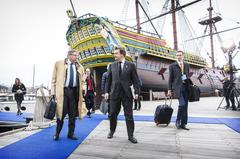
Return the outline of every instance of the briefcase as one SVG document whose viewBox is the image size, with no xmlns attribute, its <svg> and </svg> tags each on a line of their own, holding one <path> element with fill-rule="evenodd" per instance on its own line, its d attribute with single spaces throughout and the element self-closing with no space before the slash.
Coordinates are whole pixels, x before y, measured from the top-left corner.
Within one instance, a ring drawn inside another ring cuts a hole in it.
<svg viewBox="0 0 240 159">
<path fill-rule="evenodd" d="M 100 111 L 104 114 L 106 115 L 108 112 L 108 102 L 104 99 L 102 99 L 100 106 Z"/>
<path fill-rule="evenodd" d="M 51 119 L 51 120 L 55 117 L 57 104 L 54 98 L 51 98 L 46 107 L 45 114 L 44 112 L 44 117 L 47 119 Z"/>
<path fill-rule="evenodd" d="M 200 99 L 200 94 L 201 92 L 198 86 L 194 85 L 192 81 L 189 79 L 189 83 L 188 94 L 188 98 L 189 102 L 193 102 L 201 100 Z"/>
</svg>

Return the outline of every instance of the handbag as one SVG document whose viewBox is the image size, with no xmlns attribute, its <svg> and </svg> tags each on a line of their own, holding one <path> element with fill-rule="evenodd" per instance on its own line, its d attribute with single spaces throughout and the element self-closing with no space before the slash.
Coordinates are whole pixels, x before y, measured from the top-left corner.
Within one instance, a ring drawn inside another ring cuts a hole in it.
<svg viewBox="0 0 240 159">
<path fill-rule="evenodd" d="M 106 115 L 108 112 L 108 103 L 104 98 L 101 102 L 100 107 L 100 111 L 104 114 Z"/>
<path fill-rule="evenodd" d="M 193 102 L 201 100 L 200 99 L 200 94 L 201 92 L 198 86 L 194 85 L 192 81 L 190 80 L 192 79 L 188 79 L 188 85 L 189 83 L 188 90 L 188 98 L 189 102 Z"/>
<path fill-rule="evenodd" d="M 54 97 L 52 97 L 48 103 L 47 102 L 46 109 L 44 115 L 44 116 L 46 119 L 50 119 L 53 120 L 54 116 L 55 118 L 57 104 Z"/>
</svg>

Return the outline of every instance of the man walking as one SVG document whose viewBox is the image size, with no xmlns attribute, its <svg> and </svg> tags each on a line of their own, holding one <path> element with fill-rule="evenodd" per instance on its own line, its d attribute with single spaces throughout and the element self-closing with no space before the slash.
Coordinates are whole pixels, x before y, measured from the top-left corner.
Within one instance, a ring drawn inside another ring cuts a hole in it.
<svg viewBox="0 0 240 159">
<path fill-rule="evenodd" d="M 169 66 L 169 72 L 168 91 L 168 96 L 172 96 L 172 92 L 178 98 L 179 104 L 176 122 L 176 127 L 179 129 L 190 130 L 187 128 L 186 127 L 188 119 L 188 80 L 187 80 L 189 77 L 189 64 L 185 63 L 183 60 L 183 51 L 177 51 L 176 55 L 177 61 L 173 63 Z"/>
<path fill-rule="evenodd" d="M 106 100 L 110 97 L 110 131 L 107 137 L 109 139 L 113 138 L 113 135 L 115 131 L 117 124 L 117 117 L 119 113 L 121 108 L 121 103 L 123 106 L 124 114 L 126 123 L 128 136 L 128 140 L 133 143 L 137 143 L 137 139 L 133 136 L 134 130 L 134 123 L 132 105 L 133 107 L 133 97 L 130 86 L 133 84 L 135 92 L 135 98 L 138 98 L 140 91 L 140 84 L 136 69 L 134 64 L 125 60 L 126 52 L 124 48 L 115 48 L 114 52 L 114 56 L 116 61 L 112 63 L 109 69 L 108 80 L 105 96 Z"/>
<path fill-rule="evenodd" d="M 65 116 L 66 116 L 67 113 L 69 118 L 68 123 L 68 133 L 67 137 L 73 140 L 77 140 L 77 138 L 74 134 L 75 126 L 75 116 L 79 116 L 80 120 L 86 113 L 87 111 L 86 109 L 84 104 L 83 106 L 83 97 L 82 93 L 84 84 L 85 86 L 84 70 L 83 68 L 77 61 L 78 52 L 74 50 L 70 50 L 66 59 L 64 60 L 57 61 L 55 64 L 52 77 L 52 87 L 51 92 L 52 96 L 56 98 L 57 104 L 57 108 L 56 112 L 57 118 L 57 123 L 56 132 L 54 136 L 54 140 L 58 140 L 59 139 L 59 135 L 63 126 Z"/>
</svg>

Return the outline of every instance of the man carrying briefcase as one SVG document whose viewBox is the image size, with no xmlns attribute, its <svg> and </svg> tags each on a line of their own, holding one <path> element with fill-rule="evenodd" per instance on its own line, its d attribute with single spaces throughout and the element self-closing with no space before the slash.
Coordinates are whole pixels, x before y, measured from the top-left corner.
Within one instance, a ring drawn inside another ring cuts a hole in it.
<svg viewBox="0 0 240 159">
<path fill-rule="evenodd" d="M 67 113 L 69 118 L 68 123 L 68 133 L 67 137 L 73 140 L 77 140 L 77 138 L 74 134 L 75 126 L 75 117 L 77 116 L 81 119 L 87 112 L 86 108 L 83 102 L 83 96 L 82 92 L 85 84 L 84 71 L 83 67 L 77 62 L 77 60 L 78 52 L 74 50 L 70 50 L 66 59 L 65 60 L 61 60 L 56 62 L 54 67 L 52 79 L 52 87 L 51 92 L 52 96 L 56 98 L 57 106 L 56 112 L 57 118 L 57 123 L 56 132 L 54 136 L 54 140 L 58 140 L 59 139 L 59 135 L 63 126 L 64 121 L 64 117 L 65 117 Z"/>
</svg>

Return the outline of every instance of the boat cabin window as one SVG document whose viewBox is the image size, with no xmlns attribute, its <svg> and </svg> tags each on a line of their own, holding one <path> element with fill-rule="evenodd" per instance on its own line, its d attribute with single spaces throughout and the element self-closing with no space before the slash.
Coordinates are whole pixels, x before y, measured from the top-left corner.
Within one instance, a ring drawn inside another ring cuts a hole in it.
<svg viewBox="0 0 240 159">
<path fill-rule="evenodd" d="M 83 40 L 84 38 L 84 36 L 81 30 L 77 32 L 79 33 L 78 34 L 80 38 L 80 40 Z"/>
<path fill-rule="evenodd" d="M 88 30 L 91 37 L 92 36 L 96 35 L 96 33 L 93 27 L 92 26 L 88 26 Z"/>
</svg>

